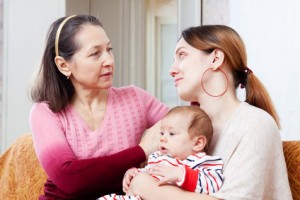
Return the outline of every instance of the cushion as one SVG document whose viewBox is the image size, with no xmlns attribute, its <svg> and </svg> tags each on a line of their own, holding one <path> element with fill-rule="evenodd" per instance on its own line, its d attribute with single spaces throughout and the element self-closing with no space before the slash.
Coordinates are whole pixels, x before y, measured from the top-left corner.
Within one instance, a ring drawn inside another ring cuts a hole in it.
<svg viewBox="0 0 300 200">
<path fill-rule="evenodd" d="M 288 176 L 291 189 L 293 197 L 293 200 L 300 200 L 300 141 L 284 141 L 283 143 L 283 147 L 286 163 L 288 171 Z"/>
<path fill-rule="evenodd" d="M 0 184 L 1 186 L 0 199 L 9 199 L 11 200 L 15 199 L 30 200 L 37 199 L 42 193 L 43 195 L 44 184 L 46 180 L 46 175 L 39 163 L 34 150 L 31 134 L 24 134 L 15 141 L 0 157 Z"/>
</svg>

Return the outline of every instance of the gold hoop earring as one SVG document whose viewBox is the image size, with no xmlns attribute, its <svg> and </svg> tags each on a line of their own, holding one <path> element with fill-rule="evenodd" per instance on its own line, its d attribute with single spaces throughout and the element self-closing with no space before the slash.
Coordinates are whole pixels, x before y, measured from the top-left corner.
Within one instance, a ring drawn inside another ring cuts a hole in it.
<svg viewBox="0 0 300 200">
<path fill-rule="evenodd" d="M 206 94 L 207 94 L 212 97 L 218 97 L 223 96 L 226 92 L 228 88 L 228 78 L 226 74 L 223 70 L 219 69 L 218 70 L 223 73 L 224 77 L 225 75 L 226 83 L 226 87 L 224 91 L 222 93 L 218 94 L 214 95 L 216 94 L 212 94 L 207 91 L 204 86 L 203 79 L 204 76 L 208 71 L 213 70 L 214 72 L 213 68 L 208 68 L 202 75 L 201 80 L 201 84 L 202 88 Z"/>
</svg>

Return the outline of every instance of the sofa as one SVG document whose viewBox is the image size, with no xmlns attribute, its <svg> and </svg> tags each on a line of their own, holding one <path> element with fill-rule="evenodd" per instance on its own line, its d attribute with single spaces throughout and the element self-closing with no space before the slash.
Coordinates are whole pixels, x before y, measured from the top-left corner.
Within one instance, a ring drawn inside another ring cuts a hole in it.
<svg viewBox="0 0 300 200">
<path fill-rule="evenodd" d="M 32 135 L 29 133 L 23 135 L 17 139 L 15 143 L 10 146 L 0 157 L 0 200 L 32 200 L 37 199 L 43 192 L 43 186 L 46 179 L 45 173 L 41 167 L 36 156 L 33 146 Z M 300 200 L 300 141 L 283 141 L 283 148 L 288 172 L 288 176 L 294 200 Z"/>
</svg>

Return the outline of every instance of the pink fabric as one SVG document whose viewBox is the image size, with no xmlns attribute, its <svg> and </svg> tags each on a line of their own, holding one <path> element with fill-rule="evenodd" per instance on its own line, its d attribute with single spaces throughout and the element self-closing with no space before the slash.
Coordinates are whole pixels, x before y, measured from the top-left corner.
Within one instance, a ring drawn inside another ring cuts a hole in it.
<svg viewBox="0 0 300 200">
<path fill-rule="evenodd" d="M 109 89 L 109 94 L 105 117 L 99 129 L 92 132 L 76 111 L 69 105 L 62 111 L 58 113 L 53 113 L 48 107 L 47 103 L 37 103 L 33 105 L 30 117 L 30 121 L 36 152 L 39 159 L 49 178 L 45 187 L 46 195 L 68 198 L 81 196 L 88 194 L 93 196 L 119 191 L 121 188 L 121 182 L 123 175 L 128 168 L 136 166 L 146 158 L 141 148 L 137 146 L 141 136 L 145 129 L 150 127 L 162 118 L 168 110 L 168 108 L 147 92 L 134 86 L 119 88 L 113 88 Z"/>
</svg>

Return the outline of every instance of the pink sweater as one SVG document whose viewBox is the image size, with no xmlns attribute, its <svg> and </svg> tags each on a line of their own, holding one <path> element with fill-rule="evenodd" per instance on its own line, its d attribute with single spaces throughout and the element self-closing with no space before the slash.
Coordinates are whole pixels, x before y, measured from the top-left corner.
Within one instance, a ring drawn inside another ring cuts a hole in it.
<svg viewBox="0 0 300 200">
<path fill-rule="evenodd" d="M 64 110 L 54 114 L 48 107 L 47 103 L 37 103 L 33 105 L 30 116 L 30 123 L 34 140 L 35 149 L 40 162 L 48 176 L 48 179 L 45 185 L 45 193 L 46 199 L 92 199 L 108 193 L 117 192 L 121 192 L 121 184 L 122 178 L 127 169 L 138 165 L 145 160 L 145 155 L 142 149 L 137 145 L 144 130 L 152 126 L 164 116 L 169 109 L 154 97 L 145 91 L 134 86 L 119 88 L 110 88 L 105 117 L 99 129 L 94 131 L 90 130 L 84 121 L 74 109 L 69 104 Z"/>
</svg>

